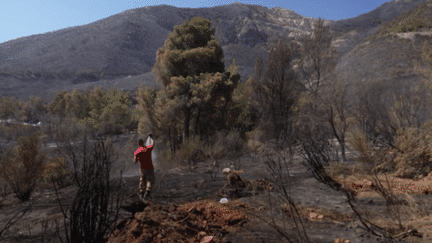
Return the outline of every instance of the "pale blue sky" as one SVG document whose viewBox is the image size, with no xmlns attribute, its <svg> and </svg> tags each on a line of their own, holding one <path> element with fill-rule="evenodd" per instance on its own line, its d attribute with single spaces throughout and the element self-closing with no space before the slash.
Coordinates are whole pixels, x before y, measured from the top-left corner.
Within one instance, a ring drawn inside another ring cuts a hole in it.
<svg viewBox="0 0 432 243">
<path fill-rule="evenodd" d="M 20 37 L 43 33 L 73 26 L 84 25 L 102 19 L 129 9 L 155 5 L 165 4 L 183 8 L 190 8 L 209 7 L 229 4 L 233 2 L 240 2 L 246 4 L 253 4 L 265 6 L 269 8 L 278 7 L 289 9 L 303 16 L 316 18 L 320 17 L 325 19 L 336 20 L 354 17 L 372 10 L 378 7 L 385 2 L 390 0 L 279 0 L 257 1 L 201 0 L 195 1 L 177 0 L 166 0 L 162 1 L 152 0 L 144 1 L 146 0 L 0 0 L 0 43 Z"/>
</svg>

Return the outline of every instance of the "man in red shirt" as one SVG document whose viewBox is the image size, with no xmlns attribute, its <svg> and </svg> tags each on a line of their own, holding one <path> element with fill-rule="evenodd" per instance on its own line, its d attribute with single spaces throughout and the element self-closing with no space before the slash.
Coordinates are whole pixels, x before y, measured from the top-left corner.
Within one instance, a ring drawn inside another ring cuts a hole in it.
<svg viewBox="0 0 432 243">
<path fill-rule="evenodd" d="M 154 184 L 155 179 L 154 174 L 154 170 L 152 162 L 152 158 L 151 154 L 155 144 L 144 146 L 144 140 L 140 139 L 139 142 L 139 148 L 135 151 L 134 156 L 134 163 L 140 163 L 140 175 L 139 192 L 142 198 L 144 199 L 149 197 L 151 192 L 152 185 Z M 146 184 L 146 188 L 144 188 L 144 180 Z M 152 134 L 149 134 L 150 139 L 152 136 Z"/>
</svg>

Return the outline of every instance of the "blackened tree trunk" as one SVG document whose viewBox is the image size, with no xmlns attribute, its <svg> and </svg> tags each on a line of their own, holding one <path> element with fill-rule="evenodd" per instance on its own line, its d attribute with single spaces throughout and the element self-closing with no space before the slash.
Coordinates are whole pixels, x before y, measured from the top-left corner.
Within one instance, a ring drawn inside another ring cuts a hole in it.
<svg viewBox="0 0 432 243">
<path fill-rule="evenodd" d="M 189 107 L 185 106 L 184 110 L 183 108 L 184 119 L 183 136 L 183 142 L 187 141 L 189 137 L 189 133 L 190 119 L 191 112 Z"/>
</svg>

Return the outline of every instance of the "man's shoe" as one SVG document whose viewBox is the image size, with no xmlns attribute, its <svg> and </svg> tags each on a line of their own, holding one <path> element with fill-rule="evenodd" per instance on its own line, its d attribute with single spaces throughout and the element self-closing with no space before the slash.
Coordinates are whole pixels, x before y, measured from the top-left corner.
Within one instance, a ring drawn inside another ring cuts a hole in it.
<svg viewBox="0 0 432 243">
<path fill-rule="evenodd" d="M 143 197 L 144 199 L 148 199 L 146 198 L 150 197 L 151 191 L 146 191 Z"/>
</svg>

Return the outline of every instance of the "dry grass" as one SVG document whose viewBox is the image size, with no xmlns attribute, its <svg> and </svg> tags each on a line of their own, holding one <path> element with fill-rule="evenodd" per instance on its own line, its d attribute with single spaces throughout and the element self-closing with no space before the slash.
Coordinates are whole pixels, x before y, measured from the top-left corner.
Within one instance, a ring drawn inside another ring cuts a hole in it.
<svg viewBox="0 0 432 243">
<path fill-rule="evenodd" d="M 384 235 L 391 235 L 401 237 L 405 234 L 415 234 L 417 231 L 424 235 L 432 235 L 432 216 L 428 206 L 428 201 L 421 196 L 413 197 L 413 194 L 420 195 L 424 193 L 428 193 L 432 184 L 430 180 L 431 175 L 419 181 L 415 181 L 411 179 L 396 178 L 394 174 L 386 176 L 382 174 L 378 174 L 376 178 L 382 183 L 382 189 L 390 193 L 400 203 L 387 205 L 388 214 L 383 215 L 372 210 L 366 207 L 358 208 L 357 211 L 366 219 L 371 223 L 376 225 L 384 229 Z M 357 197 L 379 197 L 380 195 L 373 186 L 367 185 L 364 183 L 365 178 L 369 178 L 368 182 L 372 182 L 372 176 L 365 174 L 355 174 L 349 173 L 344 175 L 338 175 L 335 179 L 356 192 Z M 325 220 L 326 216 L 325 209 L 314 209 L 316 213 L 323 215 Z M 304 208 L 299 205 L 300 211 L 305 212 Z M 338 221 L 337 218 L 332 220 Z"/>
<path fill-rule="evenodd" d="M 354 166 L 350 165 L 347 164 L 340 161 L 336 161 L 332 163 L 326 168 L 326 171 L 330 177 L 335 177 L 339 175 L 346 176 L 351 175 L 355 173 L 356 169 Z"/>
<path fill-rule="evenodd" d="M 163 164 L 162 166 L 169 169 L 175 166 L 188 166 L 192 170 L 198 162 L 206 162 L 213 165 L 218 165 L 220 161 L 228 159 L 238 158 L 239 156 L 243 155 L 245 148 L 244 142 L 233 132 L 228 134 L 220 132 L 214 136 L 206 140 L 202 140 L 199 136 L 192 137 L 182 144 L 178 150 L 176 150 L 174 154 L 172 151 L 166 150 L 160 154 L 160 160 Z"/>
</svg>

